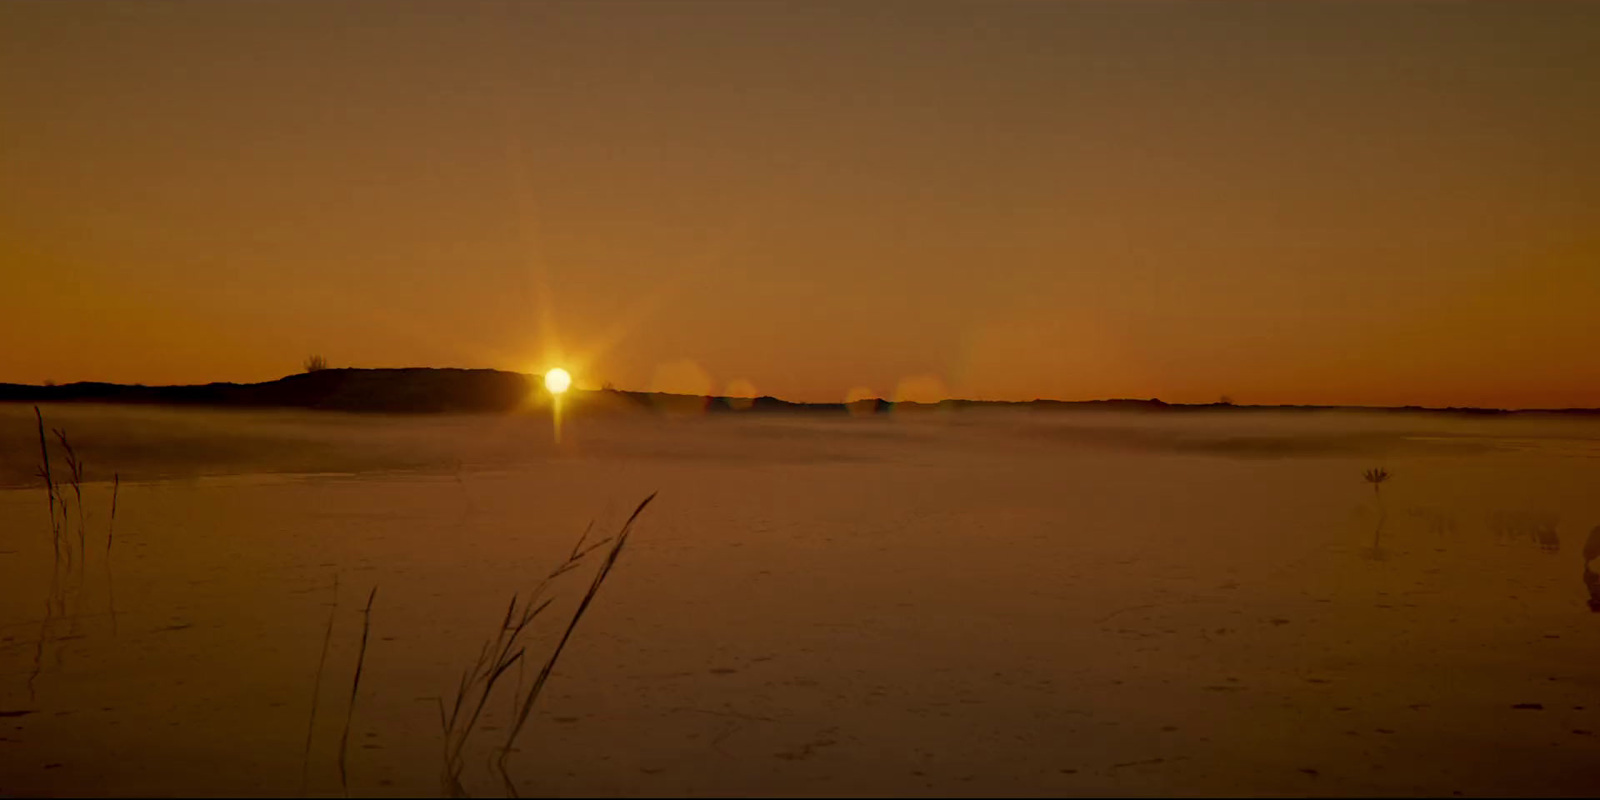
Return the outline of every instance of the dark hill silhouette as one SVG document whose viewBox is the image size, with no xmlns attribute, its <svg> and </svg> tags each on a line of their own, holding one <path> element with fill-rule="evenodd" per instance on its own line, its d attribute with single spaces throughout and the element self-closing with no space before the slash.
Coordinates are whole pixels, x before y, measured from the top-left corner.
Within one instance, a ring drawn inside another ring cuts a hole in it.
<svg viewBox="0 0 1600 800">
<path fill-rule="evenodd" d="M 33 403 L 95 403 L 254 408 L 290 408 L 386 413 L 512 412 L 543 395 L 541 376 L 486 369 L 425 368 L 377 369 L 322 369 L 255 384 L 219 383 L 177 386 L 152 386 L 86 382 L 49 386 L 0 383 L 0 402 Z M 989 408 L 1125 412 L 1248 413 L 1252 411 L 1344 411 L 1494 415 L 1517 414 L 1600 414 L 1600 409 L 1511 410 L 1466 408 L 1299 406 L 1252 406 L 1227 403 L 1171 404 L 1155 399 L 984 401 L 950 399 L 935 403 L 896 403 L 875 398 L 851 403 L 798 403 L 767 396 L 752 399 L 696 396 L 605 389 L 597 391 L 572 390 L 574 410 L 598 411 L 635 409 L 660 412 L 729 413 L 872 413 Z"/>
<path fill-rule="evenodd" d="M 79 402 L 273 408 L 301 408 L 360 412 L 488 412 L 513 410 L 523 403 L 536 386 L 531 376 L 495 370 L 409 368 L 405 369 L 325 369 L 290 376 L 274 381 L 253 384 L 215 383 L 201 385 L 149 387 L 87 382 L 49 387 L 0 384 L 0 401 L 27 402 Z"/>
</svg>

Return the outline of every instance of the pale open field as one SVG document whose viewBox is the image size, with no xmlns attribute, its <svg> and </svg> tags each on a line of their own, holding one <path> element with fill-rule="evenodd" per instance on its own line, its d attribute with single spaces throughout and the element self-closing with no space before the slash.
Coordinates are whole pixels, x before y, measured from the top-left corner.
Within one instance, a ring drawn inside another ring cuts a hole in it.
<svg viewBox="0 0 1600 800">
<path fill-rule="evenodd" d="M 578 419 L 554 446 L 547 418 L 365 416 L 45 407 L 46 423 L 65 428 L 88 463 L 86 555 L 65 616 L 45 623 L 53 552 L 32 408 L 0 406 L 0 599 L 0 794 L 297 794 L 317 668 L 337 576 L 340 586 L 309 766 L 309 794 L 339 794 L 337 758 L 368 590 L 378 587 L 348 760 L 351 794 L 438 794 L 442 744 L 438 707 L 501 620 L 508 600 L 560 561 L 589 521 L 609 534 L 647 493 L 660 490 L 568 648 L 510 763 L 522 794 L 1267 794 L 1592 795 L 1600 785 L 1600 615 L 1587 610 L 1578 550 L 1600 518 L 1600 421 L 1337 414 L 1130 415 L 993 411 L 869 418 L 745 417 Z M 1552 555 L 1527 540 L 1497 541 L 1487 521 L 1495 511 L 1556 514 L 1563 547 Z M 508 717 L 510 700 L 491 704 L 463 778 L 475 795 L 501 792 L 488 760 Z M 1377 512 L 1363 469 L 1387 467 L 1385 559 L 1367 558 Z M 105 549 L 113 469 L 123 477 L 109 561 Z M 592 563 L 557 588 L 570 605 L 588 583 Z"/>
</svg>

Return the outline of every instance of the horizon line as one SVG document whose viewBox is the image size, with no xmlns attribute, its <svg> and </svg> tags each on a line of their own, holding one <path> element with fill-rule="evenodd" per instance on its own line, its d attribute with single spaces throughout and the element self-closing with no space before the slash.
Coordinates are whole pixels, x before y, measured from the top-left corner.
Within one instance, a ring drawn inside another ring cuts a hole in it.
<svg viewBox="0 0 1600 800">
<path fill-rule="evenodd" d="M 700 399 L 706 401 L 727 400 L 774 401 L 788 405 L 820 407 L 847 407 L 864 403 L 919 406 L 937 406 L 946 404 L 991 405 L 1017 405 L 1040 404 L 1087 405 L 1114 403 L 1133 403 L 1164 407 L 1201 408 L 1404 411 L 1470 412 L 1489 413 L 1600 413 L 1600 406 L 1541 407 L 1429 406 L 1415 404 L 1393 405 L 1373 405 L 1313 403 L 1239 403 L 1222 399 L 1210 402 L 1168 402 L 1159 398 L 1115 397 L 1070 400 L 1057 398 L 1037 397 L 1025 400 L 1006 400 L 947 397 L 934 401 L 896 400 L 880 397 L 865 397 L 850 401 L 813 401 L 791 400 L 765 394 L 753 397 L 741 395 L 701 394 L 618 388 L 608 384 L 598 388 L 573 387 L 571 391 L 592 394 L 608 393 Z M 0 382 L 0 387 L 8 386 L 44 390 L 90 385 L 134 389 L 175 389 L 222 385 L 237 386 L 266 385 L 313 374 L 302 371 L 269 380 L 253 382 L 215 381 L 204 383 L 152 385 L 140 383 L 132 384 L 90 380 L 35 384 Z M 455 367 L 327 367 L 316 372 L 383 372 L 428 371 L 490 372 L 542 379 L 543 373 L 487 368 Z"/>
</svg>

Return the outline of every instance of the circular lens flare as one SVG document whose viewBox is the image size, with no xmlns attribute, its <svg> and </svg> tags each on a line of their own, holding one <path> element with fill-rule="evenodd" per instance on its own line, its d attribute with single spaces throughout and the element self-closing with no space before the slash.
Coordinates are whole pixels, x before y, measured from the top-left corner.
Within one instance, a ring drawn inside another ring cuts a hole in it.
<svg viewBox="0 0 1600 800">
<path fill-rule="evenodd" d="M 558 395 L 567 391 L 571 384 L 571 375 L 564 369 L 557 368 L 547 371 L 544 377 L 544 384 L 547 390 Z"/>
</svg>

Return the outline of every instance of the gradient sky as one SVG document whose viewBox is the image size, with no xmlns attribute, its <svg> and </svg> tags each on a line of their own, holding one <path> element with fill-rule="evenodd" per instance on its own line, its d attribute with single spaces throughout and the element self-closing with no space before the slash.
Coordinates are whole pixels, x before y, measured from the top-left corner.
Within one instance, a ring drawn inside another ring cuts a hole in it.
<svg viewBox="0 0 1600 800">
<path fill-rule="evenodd" d="M 1600 406 L 1600 3 L 1556 2 L 798 2 L 6 2 L 0 3 L 0 382 L 269 380 L 292 372 L 314 351 L 338 366 L 572 367 L 580 382 L 685 391 L 738 389 L 803 400 L 842 400 L 847 393 L 1008 399 L 1158 397 L 1169 401 L 1529 406 Z"/>
</svg>

